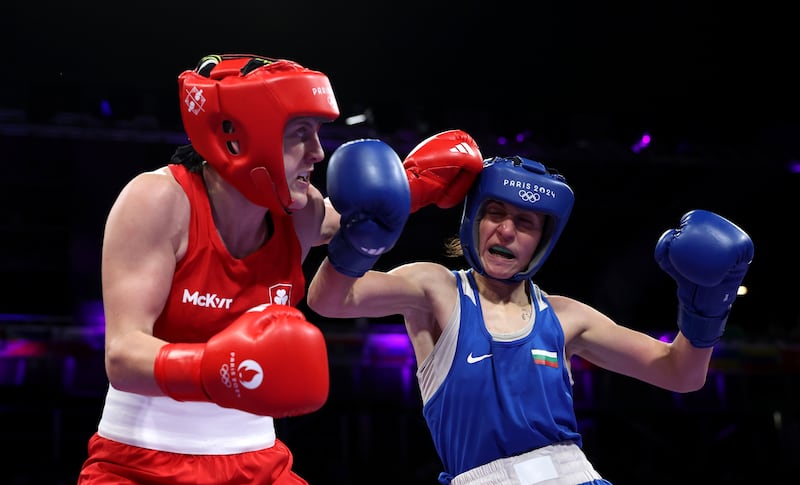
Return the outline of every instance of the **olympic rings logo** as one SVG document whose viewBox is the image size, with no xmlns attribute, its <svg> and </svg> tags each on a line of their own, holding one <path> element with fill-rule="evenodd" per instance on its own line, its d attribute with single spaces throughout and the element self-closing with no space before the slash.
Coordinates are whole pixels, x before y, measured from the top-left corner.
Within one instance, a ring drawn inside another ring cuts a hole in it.
<svg viewBox="0 0 800 485">
<path fill-rule="evenodd" d="M 526 190 L 520 190 L 518 194 L 521 199 L 526 202 L 535 203 L 539 201 L 541 197 L 539 193 Z"/>
<path fill-rule="evenodd" d="M 225 387 L 230 388 L 232 387 L 232 383 L 229 368 L 227 364 L 223 364 L 220 369 L 221 382 Z"/>
</svg>

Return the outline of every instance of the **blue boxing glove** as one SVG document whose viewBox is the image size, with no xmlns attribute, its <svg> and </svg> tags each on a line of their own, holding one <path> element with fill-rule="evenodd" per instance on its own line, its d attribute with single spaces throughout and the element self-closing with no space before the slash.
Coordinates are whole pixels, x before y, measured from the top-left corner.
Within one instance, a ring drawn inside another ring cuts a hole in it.
<svg viewBox="0 0 800 485">
<path fill-rule="evenodd" d="M 679 304 L 678 325 L 682 333 L 695 347 L 705 348 L 714 346 L 723 335 L 727 319 L 739 287 L 752 261 L 754 250 L 753 242 L 747 233 L 728 220 L 712 212 L 694 209 L 683 216 L 677 229 L 667 230 L 658 240 L 655 250 L 655 258 L 660 267 L 678 283 L 677 295 Z"/>
<path fill-rule="evenodd" d="M 362 139 L 348 142 L 337 148 L 331 156 L 327 170 L 327 190 L 330 201 L 341 216 L 339 229 L 328 245 L 328 259 L 337 271 L 350 277 L 359 277 L 372 268 L 380 255 L 390 250 L 398 240 L 410 212 L 411 200 L 409 185 L 401 160 L 394 150 L 382 141 L 374 139 Z"/>
</svg>

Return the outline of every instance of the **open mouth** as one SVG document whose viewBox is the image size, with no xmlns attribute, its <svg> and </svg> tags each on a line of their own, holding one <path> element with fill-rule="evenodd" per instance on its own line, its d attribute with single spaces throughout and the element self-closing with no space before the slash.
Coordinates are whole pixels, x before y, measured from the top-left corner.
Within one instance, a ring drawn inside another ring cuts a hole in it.
<svg viewBox="0 0 800 485">
<path fill-rule="evenodd" d="M 505 248 L 500 246 L 493 246 L 489 248 L 489 253 L 493 255 L 497 255 L 507 259 L 514 259 L 514 256 L 512 252 Z"/>
</svg>

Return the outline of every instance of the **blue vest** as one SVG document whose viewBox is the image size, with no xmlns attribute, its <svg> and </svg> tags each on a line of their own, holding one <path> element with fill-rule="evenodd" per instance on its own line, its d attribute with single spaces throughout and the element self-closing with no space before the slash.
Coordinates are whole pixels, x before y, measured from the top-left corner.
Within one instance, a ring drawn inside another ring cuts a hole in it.
<svg viewBox="0 0 800 485">
<path fill-rule="evenodd" d="M 461 316 L 457 347 L 450 370 L 443 382 L 423 407 L 423 412 L 437 451 L 447 473 L 454 476 L 497 459 L 517 455 L 556 442 L 570 440 L 582 447 L 574 412 L 571 380 L 564 352 L 564 336 L 562 327 L 547 299 L 535 284 L 530 282 L 535 318 L 532 331 L 526 336 L 514 341 L 495 341 L 485 327 L 477 287 L 471 270 L 467 274 L 470 287 L 463 289 L 459 272 L 454 271 L 459 287 Z"/>
</svg>

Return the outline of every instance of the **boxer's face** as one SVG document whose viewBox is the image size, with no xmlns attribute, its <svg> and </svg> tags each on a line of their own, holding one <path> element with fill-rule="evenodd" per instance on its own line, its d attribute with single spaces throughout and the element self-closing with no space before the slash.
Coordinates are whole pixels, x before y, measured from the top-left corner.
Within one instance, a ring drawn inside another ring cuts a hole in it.
<svg viewBox="0 0 800 485">
<path fill-rule="evenodd" d="M 546 216 L 535 212 L 520 209 L 510 204 L 498 201 L 488 201 L 484 207 L 479 229 L 479 253 L 484 269 L 488 275 L 500 279 L 506 279 L 527 268 L 541 239 L 545 224 Z"/>
<path fill-rule="evenodd" d="M 296 210 L 304 208 L 308 201 L 307 193 L 310 184 L 311 176 L 315 164 L 323 160 L 324 152 L 319 139 L 319 131 L 323 122 L 320 118 L 312 117 L 298 117 L 290 120 L 284 129 L 283 144 L 283 157 L 287 183 L 292 201 L 287 209 Z"/>
</svg>

